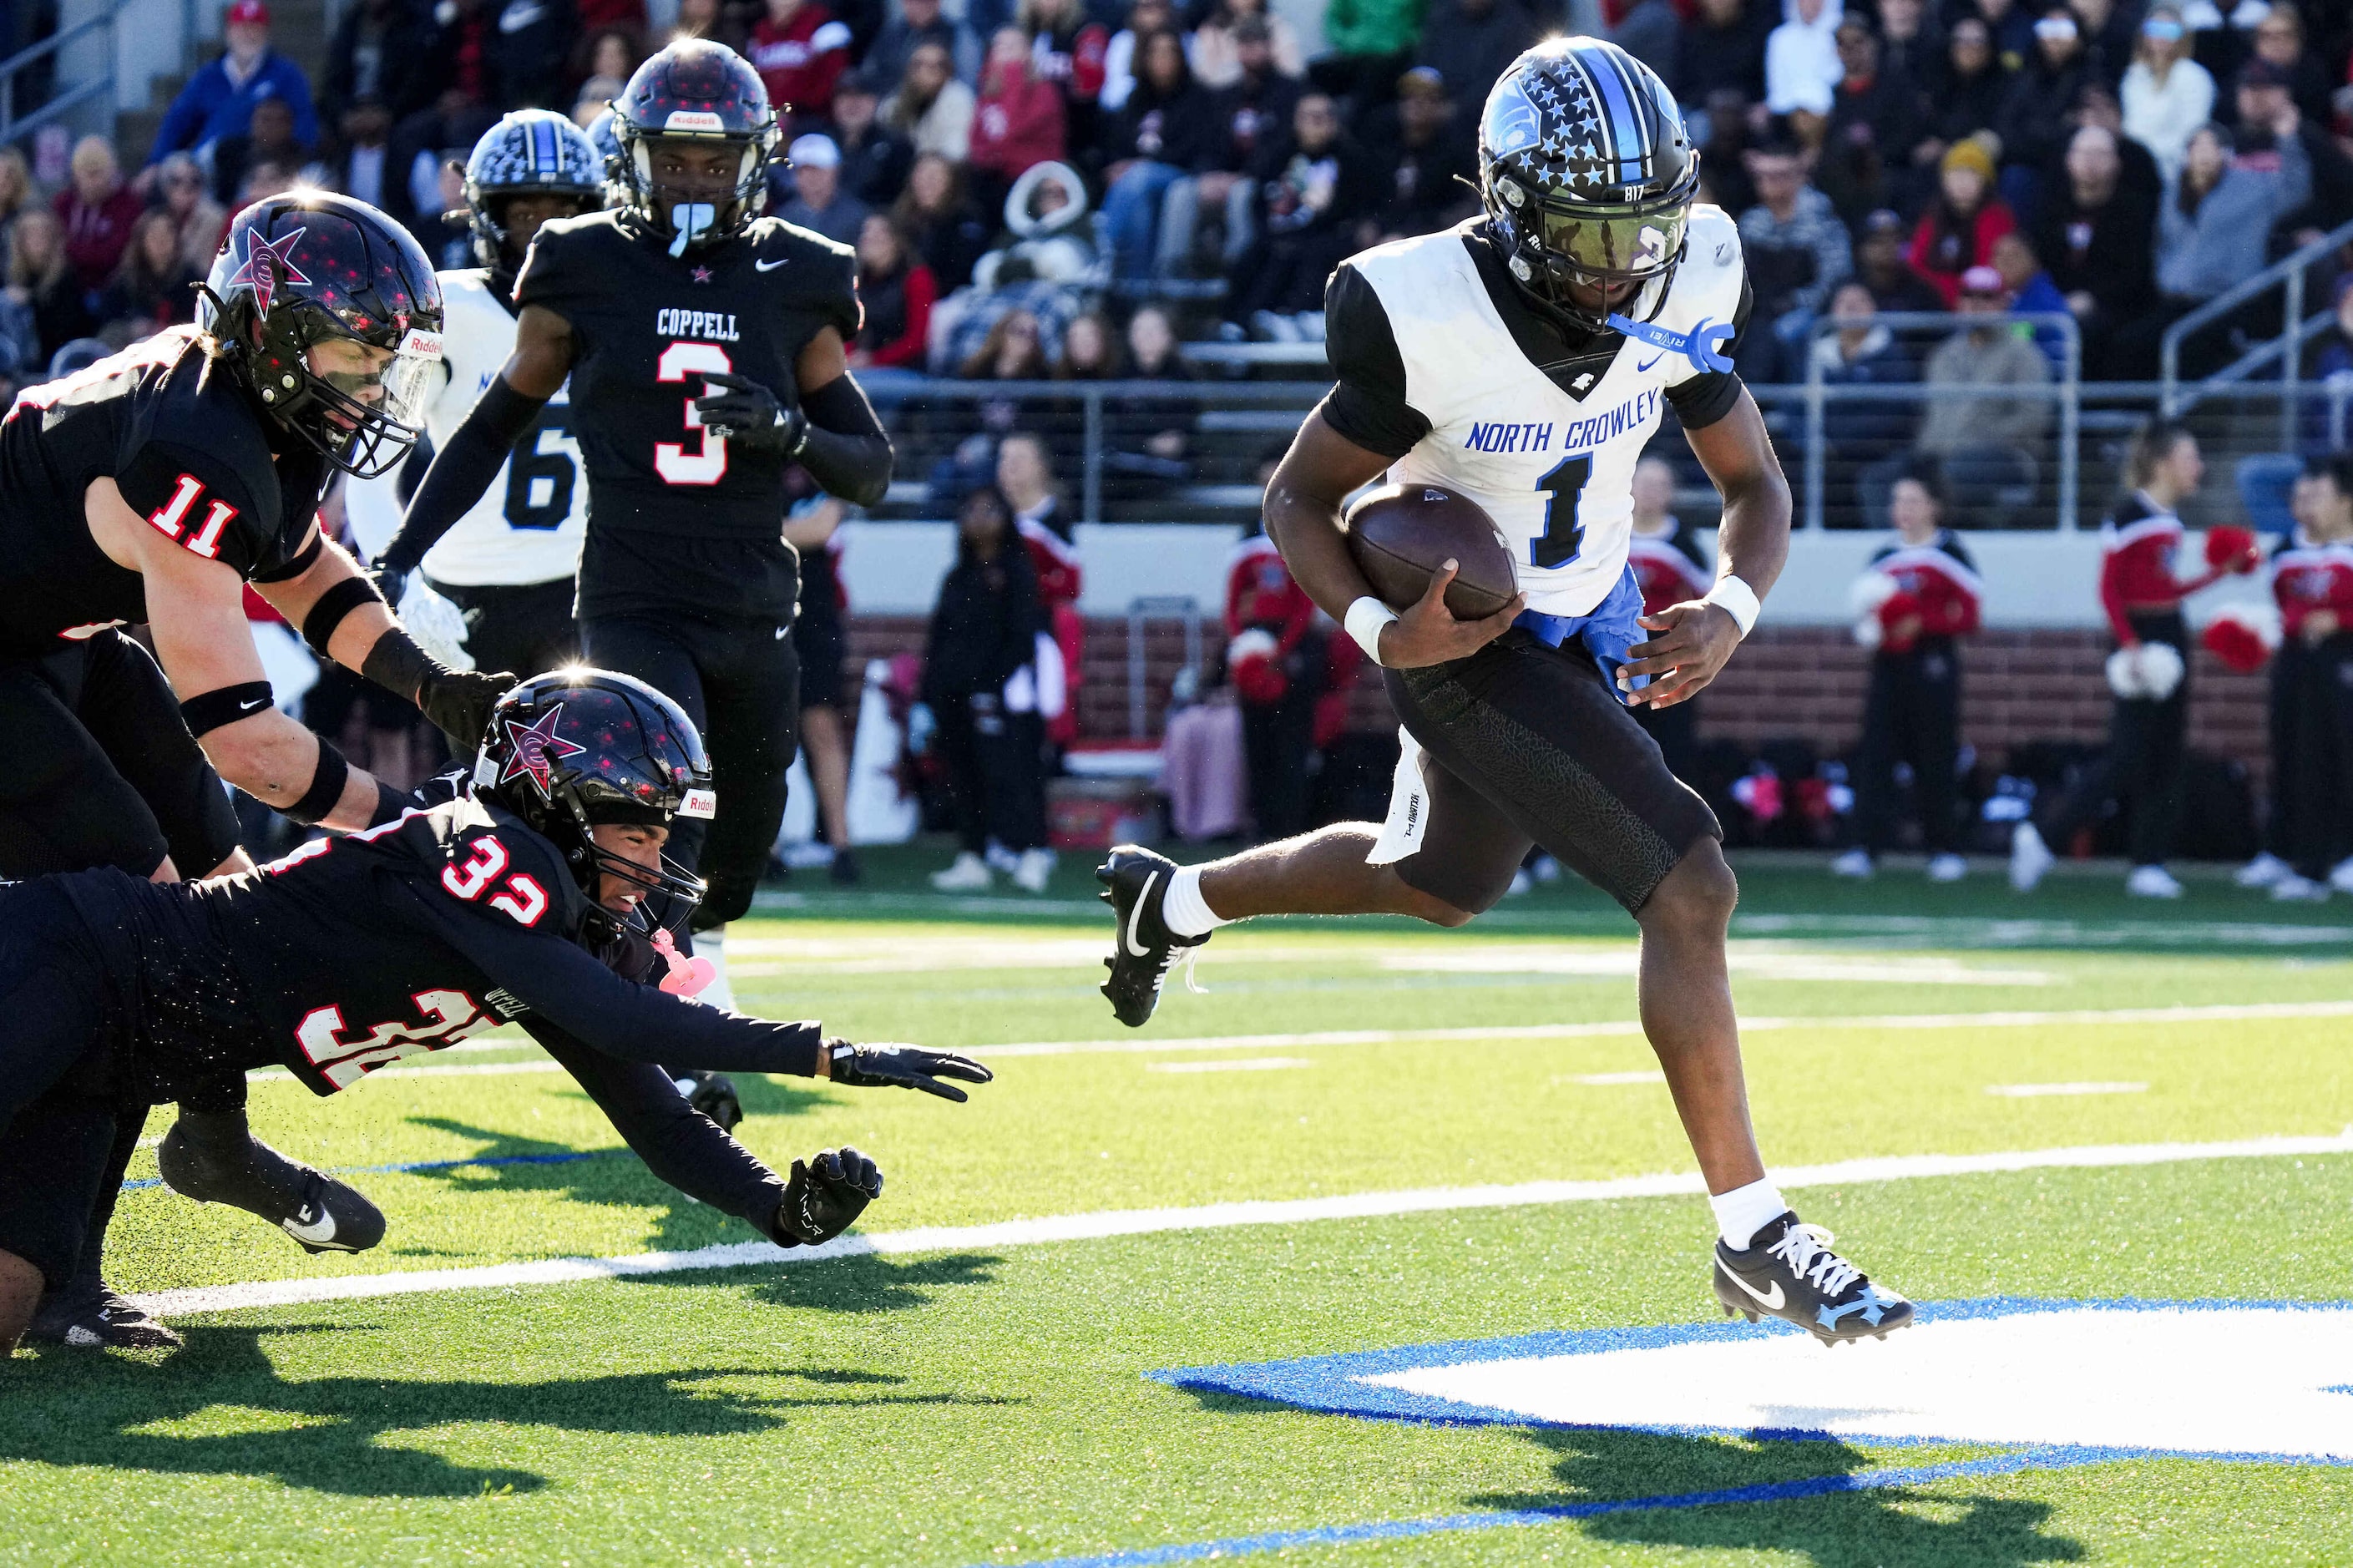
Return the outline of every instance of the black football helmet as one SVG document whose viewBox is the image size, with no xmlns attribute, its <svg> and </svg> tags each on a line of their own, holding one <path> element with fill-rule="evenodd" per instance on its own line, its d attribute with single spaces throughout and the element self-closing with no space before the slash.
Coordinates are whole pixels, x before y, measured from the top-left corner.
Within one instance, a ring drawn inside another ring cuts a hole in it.
<svg viewBox="0 0 2353 1568">
<path fill-rule="evenodd" d="M 1613 44 L 1583 37 L 1549 39 L 1521 55 L 1490 91 L 1479 125 L 1482 195 L 1491 232 L 1504 248 L 1511 274 L 1525 297 L 1546 312 L 1584 331 L 1606 331 L 1612 313 L 1646 322 L 1658 313 L 1684 251 L 1686 226 L 1696 196 L 1699 162 L 1672 94 L 1652 70 Z"/>
<path fill-rule="evenodd" d="M 421 433 L 421 412 L 442 387 L 443 300 L 432 265 L 406 229 L 370 205 L 342 195 L 300 188 L 254 204 L 235 216 L 200 296 L 198 325 L 218 343 L 221 360 L 278 425 L 314 446 L 338 467 L 361 479 L 378 477 L 397 467 Z M 346 354 L 334 344 L 383 351 L 389 357 L 378 364 L 363 364 L 374 355 Z M 323 348 L 350 363 L 320 364 L 315 352 Z"/>
<path fill-rule="evenodd" d="M 757 216 L 766 199 L 768 174 L 779 135 L 777 116 L 759 75 L 734 51 L 707 39 L 675 41 L 640 64 L 613 107 L 613 131 L 621 151 L 619 175 L 628 208 L 658 233 L 671 236 L 670 253 L 682 256 L 688 247 L 733 237 Z M 724 188 L 687 186 L 657 179 L 654 156 L 659 142 L 732 148 L 739 156 L 733 181 Z"/>
<path fill-rule="evenodd" d="M 574 201 L 579 213 L 596 211 L 604 201 L 604 159 L 586 134 L 565 117 L 546 110 L 529 109 L 509 113 L 482 136 L 467 160 L 464 191 L 474 252 L 480 264 L 495 272 L 512 272 L 520 267 L 521 256 L 509 254 L 504 205 L 509 198 L 529 195 L 555 195 Z"/>
<path fill-rule="evenodd" d="M 593 905 L 602 875 L 609 874 L 641 888 L 662 906 L 662 924 L 681 922 L 705 893 L 705 884 L 666 857 L 657 872 L 597 847 L 590 829 L 602 822 L 669 826 L 679 816 L 708 818 L 716 813 L 710 765 L 696 728 L 676 703 L 646 683 L 617 672 L 572 666 L 533 678 L 511 689 L 496 704 L 474 765 L 473 793 L 507 809 L 558 847 Z"/>
</svg>

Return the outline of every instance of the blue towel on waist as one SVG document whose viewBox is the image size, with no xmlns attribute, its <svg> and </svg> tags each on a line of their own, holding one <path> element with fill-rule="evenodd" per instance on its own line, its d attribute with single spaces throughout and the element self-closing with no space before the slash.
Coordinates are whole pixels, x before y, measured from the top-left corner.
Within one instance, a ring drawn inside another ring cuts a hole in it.
<svg viewBox="0 0 2353 1568">
<path fill-rule="evenodd" d="M 1514 626 L 1525 629 L 1546 645 L 1558 648 L 1572 637 L 1577 638 L 1599 668 L 1608 689 L 1623 704 L 1630 694 L 1619 689 L 1618 668 L 1628 662 L 1630 645 L 1647 640 L 1650 635 L 1638 623 L 1644 605 L 1639 584 L 1630 563 L 1612 590 L 1593 610 L 1581 616 L 1560 616 L 1526 609 L 1514 620 Z M 1649 684 L 1651 677 L 1637 674 L 1631 683 L 1638 689 Z"/>
</svg>

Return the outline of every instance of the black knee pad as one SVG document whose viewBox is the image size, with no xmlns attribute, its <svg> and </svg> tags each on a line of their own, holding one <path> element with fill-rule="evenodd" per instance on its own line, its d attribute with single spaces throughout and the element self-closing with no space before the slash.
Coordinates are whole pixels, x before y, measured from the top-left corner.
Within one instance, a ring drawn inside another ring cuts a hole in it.
<svg viewBox="0 0 2353 1568">
<path fill-rule="evenodd" d="M 382 1239 L 386 1225 L 381 1211 L 357 1190 L 284 1155 L 251 1136 L 242 1111 L 217 1113 L 185 1112 L 158 1148 L 159 1173 L 173 1191 L 202 1203 L 219 1203 L 241 1208 L 281 1228 L 308 1252 L 367 1250 Z"/>
</svg>

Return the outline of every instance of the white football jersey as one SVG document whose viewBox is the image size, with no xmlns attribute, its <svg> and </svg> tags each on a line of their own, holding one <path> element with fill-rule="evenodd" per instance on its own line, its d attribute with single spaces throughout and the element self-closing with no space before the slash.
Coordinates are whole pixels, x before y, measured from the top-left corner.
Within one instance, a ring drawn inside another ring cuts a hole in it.
<svg viewBox="0 0 2353 1568">
<path fill-rule="evenodd" d="M 569 419 L 568 385 L 555 394 L 480 499 L 423 558 L 422 572 L 433 580 L 459 586 L 527 585 L 572 577 L 576 570 L 586 527 L 587 486 Z M 449 380 L 426 412 L 426 428 L 437 450 L 446 445 L 513 353 L 517 333 L 516 319 L 494 295 L 486 270 L 473 268 L 439 272 L 445 309 L 444 348 Z M 366 483 L 384 493 L 363 500 L 364 506 L 392 496 L 393 477 Z"/>
<path fill-rule="evenodd" d="M 1627 565 L 1632 511 L 1631 479 L 1638 458 L 1660 424 L 1665 390 L 1706 374 L 1698 344 L 1709 345 L 1736 319 L 1745 273 L 1736 224 L 1718 207 L 1699 205 L 1689 217 L 1688 247 L 1651 326 L 1657 338 L 1694 340 L 1688 352 L 1628 334 L 1606 362 L 1595 355 L 1564 371 L 1567 389 L 1528 359 L 1498 312 L 1459 228 L 1394 241 L 1358 254 L 1348 261 L 1381 299 L 1405 374 L 1405 401 L 1430 422 L 1430 432 L 1388 471 L 1390 481 L 1441 485 L 1480 503 L 1503 532 L 1529 608 L 1556 616 L 1590 613 L 1620 581 Z"/>
</svg>

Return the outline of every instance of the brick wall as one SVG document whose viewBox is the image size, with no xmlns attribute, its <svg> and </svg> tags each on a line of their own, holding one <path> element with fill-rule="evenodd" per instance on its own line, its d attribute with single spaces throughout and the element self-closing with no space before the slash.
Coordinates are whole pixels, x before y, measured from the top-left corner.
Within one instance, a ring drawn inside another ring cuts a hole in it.
<svg viewBox="0 0 2353 1568">
<path fill-rule="evenodd" d="M 1749 742 L 1797 735 L 1831 754 L 1848 750 L 1857 738 L 1870 655 L 1838 628 L 1774 628 L 1767 626 L 1750 638 L 1701 702 L 1702 733 Z M 2034 740 L 2100 741 L 2105 736 L 2110 701 L 2105 679 L 2105 640 L 2097 631 L 2008 631 L 1984 632 L 1965 641 L 1963 741 L 1997 758 L 2017 744 Z M 2243 763 L 2260 791 L 2267 776 L 2264 677 L 2229 673 L 2201 649 L 2192 651 L 2191 745 Z M 1113 617 L 1089 620 L 1081 703 L 1082 734 L 1124 738 L 1129 728 L 1125 622 Z M 859 616 L 850 621 L 853 669 L 865 659 L 921 648 L 924 622 L 913 616 Z M 1156 735 L 1169 680 L 1183 660 L 1183 632 L 1175 622 L 1147 626 L 1147 726 Z M 1387 728 L 1396 723 L 1374 669 L 1362 669 L 1350 706 L 1359 728 Z M 1220 637 L 1205 627 L 1205 646 L 1214 660 Z"/>
</svg>

